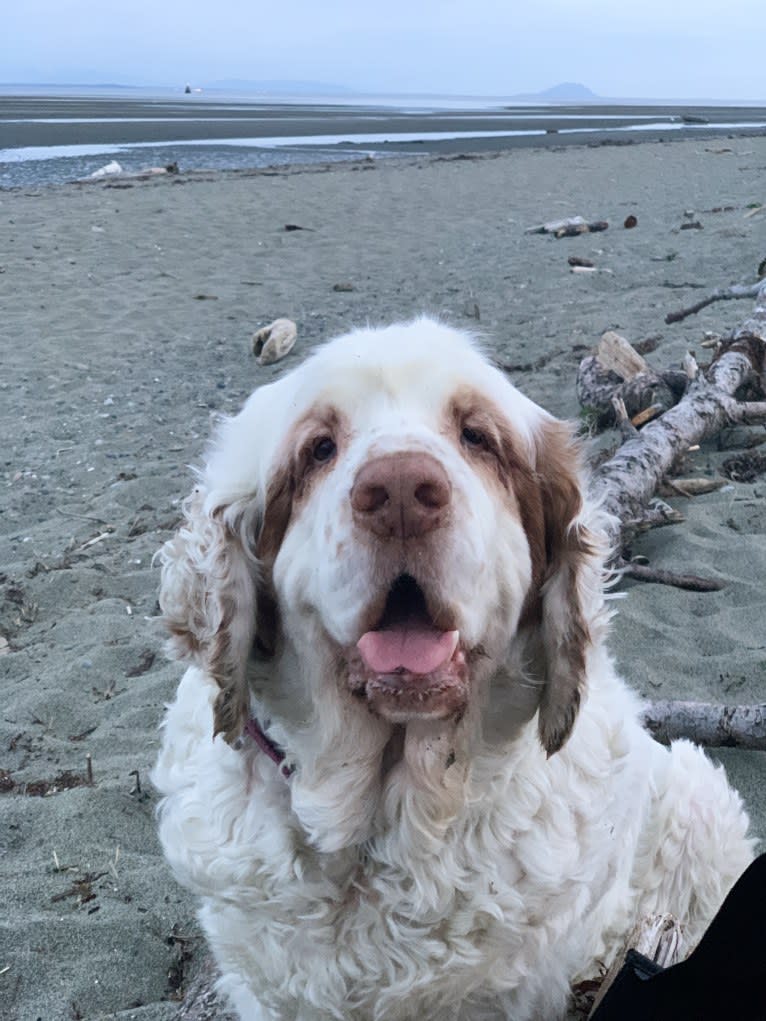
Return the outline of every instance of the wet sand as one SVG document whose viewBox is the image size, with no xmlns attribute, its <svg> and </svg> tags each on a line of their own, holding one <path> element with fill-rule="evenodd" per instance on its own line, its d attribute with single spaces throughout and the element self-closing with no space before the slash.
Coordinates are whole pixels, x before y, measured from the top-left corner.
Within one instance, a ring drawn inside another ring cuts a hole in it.
<svg viewBox="0 0 766 1021">
<path fill-rule="evenodd" d="M 214 412 L 235 412 L 251 388 L 295 366 L 320 340 L 364 322 L 386 322 L 427 312 L 485 332 L 499 360 L 522 390 L 560 416 L 578 418 L 574 381 L 578 360 L 609 327 L 636 341 L 656 337 L 655 365 L 677 364 L 689 348 L 705 361 L 704 331 L 723 333 L 747 315 L 748 302 L 719 303 L 673 327 L 663 317 L 721 284 L 751 281 L 766 250 L 766 213 L 750 215 L 752 203 L 763 201 L 766 137 L 732 141 L 529 150 L 471 158 L 434 157 L 260 173 L 202 174 L 0 193 L 3 374 L 0 378 L 4 492 L 0 525 L 0 620 L 3 711 L 0 721 L 0 875 L 6 906 L 0 929 L 0 1014 L 9 1021 L 167 1020 L 202 953 L 190 898 L 176 887 L 161 858 L 154 833 L 155 798 L 147 778 L 157 747 L 157 724 L 181 672 L 163 658 L 152 555 L 174 529 Z M 722 577 L 728 586 L 718 593 L 696 594 L 625 583 L 611 642 L 624 673 L 647 697 L 739 702 L 765 701 L 766 679 L 766 477 L 681 504 L 686 523 L 645 536 L 633 546 L 656 566 Z M 756 834 L 766 835 L 766 753 L 720 752 L 751 810 Z M 280 315 L 295 319 L 300 334 L 295 351 L 276 368 L 258 369 L 249 352 L 250 332 Z M 573 214 L 610 221 L 607 232 L 563 240 L 524 233 L 533 224 Z M 688 455 L 688 475 L 717 474 L 728 452 L 713 446 Z M 566 259 L 573 254 L 590 257 L 603 273 L 572 275 Z M 629 212 L 639 219 L 633 231 L 621 227 Z M 88 755 L 95 782 L 86 785 Z M 694 218 L 702 229 L 680 230 Z"/>
</svg>

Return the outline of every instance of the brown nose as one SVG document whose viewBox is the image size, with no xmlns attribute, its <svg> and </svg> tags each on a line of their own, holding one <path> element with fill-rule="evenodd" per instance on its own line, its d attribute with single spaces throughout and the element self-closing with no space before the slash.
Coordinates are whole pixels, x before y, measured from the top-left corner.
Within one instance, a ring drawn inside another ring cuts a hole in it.
<svg viewBox="0 0 766 1021">
<path fill-rule="evenodd" d="M 355 520 L 362 527 L 381 537 L 405 539 L 424 535 L 444 523 L 451 499 L 451 486 L 445 470 L 435 458 L 425 452 L 402 452 L 380 456 L 367 463 L 358 473 L 351 491 L 351 502 Z"/>
</svg>

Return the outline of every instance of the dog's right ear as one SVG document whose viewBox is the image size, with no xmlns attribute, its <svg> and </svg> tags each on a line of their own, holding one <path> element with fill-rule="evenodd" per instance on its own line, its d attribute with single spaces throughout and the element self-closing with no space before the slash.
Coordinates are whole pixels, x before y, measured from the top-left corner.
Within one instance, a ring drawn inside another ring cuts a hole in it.
<svg viewBox="0 0 766 1021">
<path fill-rule="evenodd" d="M 175 657 L 196 663 L 216 681 L 220 689 L 215 705 L 215 734 L 222 733 L 229 744 L 239 736 L 249 713 L 246 667 L 256 634 L 259 565 L 254 550 L 256 537 L 260 529 L 260 515 L 253 501 L 242 501 L 222 506 L 212 506 L 204 489 L 198 487 L 184 503 L 184 521 L 175 536 L 164 545 L 159 553 L 162 569 L 160 604 L 170 636 L 170 648 Z"/>
</svg>

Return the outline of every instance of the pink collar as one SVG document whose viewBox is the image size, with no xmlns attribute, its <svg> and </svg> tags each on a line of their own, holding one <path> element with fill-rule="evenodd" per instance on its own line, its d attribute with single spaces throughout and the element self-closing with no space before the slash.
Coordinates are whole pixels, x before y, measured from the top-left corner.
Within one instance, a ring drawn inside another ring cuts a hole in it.
<svg viewBox="0 0 766 1021">
<path fill-rule="evenodd" d="M 289 778 L 295 770 L 293 766 L 284 764 L 285 754 L 283 750 L 267 737 L 257 719 L 253 717 L 246 722 L 244 730 L 254 740 L 257 745 L 276 765 L 280 766 L 280 771 L 285 778 Z"/>
</svg>

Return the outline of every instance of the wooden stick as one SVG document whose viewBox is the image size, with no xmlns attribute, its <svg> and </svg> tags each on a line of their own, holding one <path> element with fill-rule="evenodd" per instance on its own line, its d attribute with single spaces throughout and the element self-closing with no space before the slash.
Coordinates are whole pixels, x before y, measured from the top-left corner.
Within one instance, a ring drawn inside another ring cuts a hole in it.
<svg viewBox="0 0 766 1021">
<path fill-rule="evenodd" d="M 718 288 L 705 298 L 691 306 L 666 315 L 665 322 L 669 324 L 681 321 L 691 315 L 695 314 L 714 302 L 721 300 L 728 300 L 752 297 L 757 295 L 760 284 L 751 285 L 734 285 L 728 288 Z"/>
<path fill-rule="evenodd" d="M 621 561 L 618 566 L 619 573 L 623 576 L 646 582 L 666 585 L 690 591 L 705 592 L 718 591 L 726 587 L 724 582 L 691 574 L 680 574 L 665 570 L 652 568 L 638 563 Z"/>
<path fill-rule="evenodd" d="M 688 499 L 695 496 L 708 494 L 719 490 L 728 484 L 726 479 L 694 478 L 688 479 L 666 479 L 659 489 L 661 495 L 670 496 L 677 495 Z"/>
<path fill-rule="evenodd" d="M 667 744 L 678 738 L 686 738 L 698 744 L 713 747 L 734 747 L 755 750 L 766 750 L 766 704 L 732 706 L 686 701 L 657 701 L 649 704 L 642 713 L 643 722 L 657 741 Z"/>
</svg>

